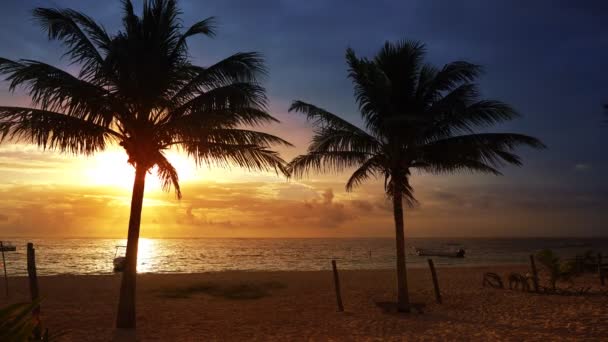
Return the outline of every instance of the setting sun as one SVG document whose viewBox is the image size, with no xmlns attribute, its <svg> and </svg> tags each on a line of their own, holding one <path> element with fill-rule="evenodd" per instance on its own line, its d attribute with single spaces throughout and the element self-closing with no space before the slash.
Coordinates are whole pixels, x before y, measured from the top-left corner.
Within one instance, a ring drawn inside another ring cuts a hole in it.
<svg viewBox="0 0 608 342">
<path fill-rule="evenodd" d="M 128 162 L 128 158 L 125 152 L 117 149 L 102 152 L 96 155 L 91 160 L 87 160 L 83 165 L 84 173 L 87 179 L 90 184 L 105 186 L 112 186 L 130 190 L 133 186 L 135 170 Z M 171 151 L 167 153 L 166 157 L 177 170 L 179 176 L 180 182 L 186 182 L 191 181 L 196 178 L 197 168 L 194 162 L 190 160 L 185 156 L 176 152 Z M 157 175 L 156 167 L 150 171 L 150 176 L 146 178 L 146 189 L 151 190 L 161 190 L 161 183 Z"/>
</svg>

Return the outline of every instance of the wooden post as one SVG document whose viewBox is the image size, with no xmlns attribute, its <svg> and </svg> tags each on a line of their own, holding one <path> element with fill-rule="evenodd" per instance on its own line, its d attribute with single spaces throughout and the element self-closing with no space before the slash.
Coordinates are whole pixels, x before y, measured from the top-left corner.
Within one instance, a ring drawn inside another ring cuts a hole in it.
<svg viewBox="0 0 608 342">
<path fill-rule="evenodd" d="M 432 259 L 428 259 L 428 263 L 431 271 L 432 278 L 436 300 L 438 304 L 442 304 L 442 300 L 440 291 L 437 277 L 434 265 Z"/>
<path fill-rule="evenodd" d="M 4 250 L 4 246 L 2 241 L 0 241 L 0 248 L 2 256 L 3 266 L 5 282 L 5 286 L 6 296 L 8 299 L 9 295 L 8 280 L 7 273 L 5 257 Z"/>
<path fill-rule="evenodd" d="M 342 302 L 340 284 L 338 272 L 335 260 L 332 260 L 333 275 L 334 277 L 335 288 L 337 303 L 339 312 L 343 312 L 344 310 L 343 304 Z"/>
<path fill-rule="evenodd" d="M 39 300 L 39 291 L 35 259 L 35 250 L 32 243 L 27 243 L 27 266 L 31 298 L 32 302 Z M 40 341 L 41 336 L 40 321 L 40 305 L 37 305 L 32 312 L 36 326 L 34 333 L 34 337 Z"/>
<path fill-rule="evenodd" d="M 604 273 L 603 275 L 602 268 L 602 254 L 600 253 L 599 252 L 597 256 L 598 262 L 598 275 L 600 279 L 600 282 L 602 286 L 605 286 Z"/>
<path fill-rule="evenodd" d="M 531 254 L 530 256 L 531 268 L 532 270 L 534 291 L 536 292 L 540 292 L 539 291 L 538 274 L 537 269 L 535 264 L 535 260 L 534 255 Z"/>
</svg>

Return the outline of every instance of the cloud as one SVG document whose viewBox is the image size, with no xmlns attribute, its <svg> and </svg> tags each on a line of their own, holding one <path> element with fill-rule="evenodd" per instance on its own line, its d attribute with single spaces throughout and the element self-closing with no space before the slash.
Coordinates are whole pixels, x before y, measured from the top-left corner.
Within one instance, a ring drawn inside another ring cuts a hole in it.
<svg viewBox="0 0 608 342">
<path fill-rule="evenodd" d="M 592 168 L 591 164 L 583 163 L 578 163 L 573 167 L 578 171 L 586 171 L 591 169 Z"/>
<path fill-rule="evenodd" d="M 322 195 L 323 199 L 323 203 L 327 205 L 331 205 L 332 202 L 334 197 L 333 190 L 331 189 L 326 189 L 323 193 Z"/>
<path fill-rule="evenodd" d="M 336 183 L 330 188 L 329 183 L 281 185 L 281 194 L 267 191 L 273 188 L 272 183 L 199 183 L 185 184 L 186 196 L 179 202 L 169 193 L 147 192 L 142 219 L 142 236 L 171 237 L 260 237 L 393 236 L 392 202 L 383 195 L 381 184 L 372 184 L 354 193 L 335 192 L 343 185 Z M 408 236 L 460 236 L 565 234 L 602 233 L 607 219 L 608 190 L 555 188 L 526 188 L 497 185 L 471 186 L 429 187 L 419 183 L 417 190 L 421 204 L 416 210 L 405 208 Z M 0 231 L 7 235 L 28 236 L 95 236 L 126 237 L 130 199 L 129 191 L 100 187 L 87 187 L 56 185 L 6 185 L 0 186 Z M 297 193 L 306 187 L 317 195 L 310 200 L 300 200 L 289 195 L 290 187 Z"/>
</svg>

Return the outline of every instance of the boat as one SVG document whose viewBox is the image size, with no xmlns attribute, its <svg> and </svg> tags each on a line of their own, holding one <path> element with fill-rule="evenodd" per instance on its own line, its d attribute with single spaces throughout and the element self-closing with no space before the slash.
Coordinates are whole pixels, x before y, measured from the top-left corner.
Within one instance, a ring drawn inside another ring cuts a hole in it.
<svg viewBox="0 0 608 342">
<path fill-rule="evenodd" d="M 126 257 L 124 256 L 118 256 L 119 249 L 126 248 L 126 246 L 116 246 L 115 255 L 113 261 L 113 268 L 114 272 L 123 272 L 126 264 Z"/>
<path fill-rule="evenodd" d="M 9 242 L 3 242 L 1 248 L 0 246 L 0 251 L 5 252 L 9 252 L 16 251 L 16 246 L 12 244 Z"/>
<path fill-rule="evenodd" d="M 461 248 L 456 250 L 439 250 L 427 249 L 415 248 L 415 253 L 419 256 L 435 256 L 442 257 L 463 258 L 465 255 L 465 250 Z"/>
</svg>

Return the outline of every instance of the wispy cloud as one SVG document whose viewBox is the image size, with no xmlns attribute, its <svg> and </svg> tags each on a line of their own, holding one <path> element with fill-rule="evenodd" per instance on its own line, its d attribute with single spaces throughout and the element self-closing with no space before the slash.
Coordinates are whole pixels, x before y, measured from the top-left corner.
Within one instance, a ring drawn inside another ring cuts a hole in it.
<svg viewBox="0 0 608 342">
<path fill-rule="evenodd" d="M 578 171 L 586 171 L 591 169 L 592 167 L 592 165 L 587 163 L 578 163 L 573 167 Z"/>
</svg>

